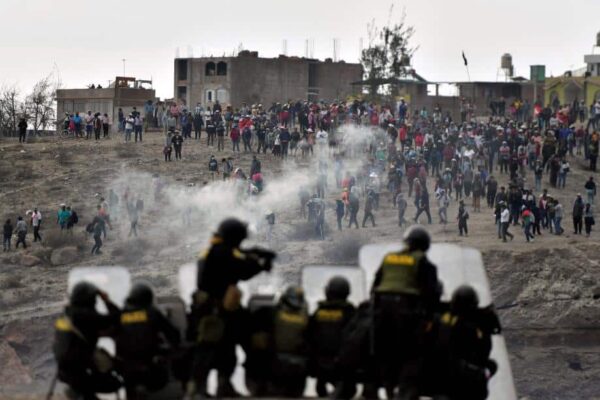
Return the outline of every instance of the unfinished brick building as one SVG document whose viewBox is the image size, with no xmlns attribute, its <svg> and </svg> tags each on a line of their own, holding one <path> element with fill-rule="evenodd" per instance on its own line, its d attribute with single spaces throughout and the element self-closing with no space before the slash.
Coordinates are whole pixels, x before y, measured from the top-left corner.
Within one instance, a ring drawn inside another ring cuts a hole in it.
<svg viewBox="0 0 600 400">
<path fill-rule="evenodd" d="M 217 100 L 223 104 L 230 104 L 237 108 L 244 102 L 248 104 L 261 103 L 266 106 L 274 102 L 308 99 L 313 101 L 322 99 L 328 101 L 345 98 L 355 93 L 358 88 L 352 86 L 351 83 L 362 79 L 362 65 L 342 62 L 334 62 L 330 59 L 323 61 L 305 58 L 281 56 L 277 58 L 260 58 L 257 52 L 243 51 L 234 57 L 177 58 L 174 63 L 174 92 L 177 99 L 189 105 L 193 105 L 199 102 L 206 106 L 211 106 Z"/>
</svg>

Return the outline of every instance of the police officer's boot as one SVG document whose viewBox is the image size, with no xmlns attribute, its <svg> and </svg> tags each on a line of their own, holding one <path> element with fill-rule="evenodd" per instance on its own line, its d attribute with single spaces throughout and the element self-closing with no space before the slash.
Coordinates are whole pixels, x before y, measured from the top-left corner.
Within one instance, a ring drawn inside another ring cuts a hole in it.
<svg viewBox="0 0 600 400">
<path fill-rule="evenodd" d="M 419 398 L 418 389 L 413 385 L 411 385 L 401 384 L 398 390 L 397 395 L 395 398 L 398 400 L 418 400 Z"/>
<path fill-rule="evenodd" d="M 362 397 L 363 399 L 370 400 L 374 400 L 379 398 L 378 393 L 378 386 L 372 383 L 365 383 L 363 388 Z"/>
<path fill-rule="evenodd" d="M 230 377 L 218 376 L 218 383 L 216 395 L 217 398 L 235 398 L 242 397 L 242 395 L 236 391 L 230 381 Z"/>
<path fill-rule="evenodd" d="M 318 397 L 325 398 L 328 396 L 328 390 L 327 392 L 326 382 L 322 380 L 317 380 L 316 389 L 316 390 Z"/>
<path fill-rule="evenodd" d="M 206 384 L 202 384 L 198 385 L 193 381 L 189 381 L 186 386 L 186 392 L 182 400 L 199 400 L 208 399 L 212 397 L 207 393 Z M 205 378 L 202 382 L 206 382 Z"/>
<path fill-rule="evenodd" d="M 342 381 L 335 384 L 335 389 L 333 393 L 330 398 L 338 400 L 348 400 L 354 398 L 356 391 L 356 383 L 349 381 Z"/>
</svg>

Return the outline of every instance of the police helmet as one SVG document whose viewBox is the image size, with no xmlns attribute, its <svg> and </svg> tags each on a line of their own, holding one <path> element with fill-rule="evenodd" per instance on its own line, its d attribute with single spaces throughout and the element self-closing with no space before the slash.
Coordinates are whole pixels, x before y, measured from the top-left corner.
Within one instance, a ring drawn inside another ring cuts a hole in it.
<svg viewBox="0 0 600 400">
<path fill-rule="evenodd" d="M 281 302 L 293 308 L 299 309 L 303 307 L 305 303 L 304 298 L 304 292 L 302 288 L 297 286 L 292 285 L 287 288 L 285 292 L 281 295 L 280 302 Z"/>
<path fill-rule="evenodd" d="M 330 279 L 325 289 L 325 292 L 327 300 L 346 300 L 350 293 L 350 285 L 347 279 L 341 276 L 336 276 Z"/>
<path fill-rule="evenodd" d="M 87 308 L 94 308 L 96 303 L 96 297 L 99 292 L 98 288 L 94 285 L 88 282 L 78 282 L 74 287 L 71 292 L 70 298 L 70 302 L 71 306 Z"/>
<path fill-rule="evenodd" d="M 149 285 L 144 283 L 137 283 L 132 288 L 126 301 L 129 305 L 146 308 L 150 306 L 153 302 L 154 296 L 153 292 Z"/>
<path fill-rule="evenodd" d="M 420 225 L 412 225 L 405 233 L 403 239 L 407 246 L 412 250 L 417 250 L 426 251 L 430 248 L 431 239 L 430 235 L 424 227 Z"/>
<path fill-rule="evenodd" d="M 222 238 L 225 243 L 235 246 L 238 246 L 247 236 L 247 228 L 246 224 L 235 218 L 228 218 L 221 222 L 218 228 L 217 232 L 218 236 Z"/>
<path fill-rule="evenodd" d="M 477 294 L 473 287 L 466 285 L 462 285 L 453 292 L 451 303 L 451 307 L 452 311 L 456 314 L 462 314 L 470 312 L 476 310 L 479 303 L 479 299 Z"/>
</svg>

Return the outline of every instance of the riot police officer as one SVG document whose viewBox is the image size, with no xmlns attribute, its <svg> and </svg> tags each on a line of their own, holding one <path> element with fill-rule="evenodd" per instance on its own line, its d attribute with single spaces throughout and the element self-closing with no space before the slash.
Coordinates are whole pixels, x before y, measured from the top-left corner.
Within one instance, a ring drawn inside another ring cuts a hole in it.
<svg viewBox="0 0 600 400">
<path fill-rule="evenodd" d="M 326 383 L 335 384 L 341 380 L 337 363 L 341 345 L 341 338 L 348 323 L 352 318 L 355 312 L 355 307 L 347 301 L 350 291 L 350 284 L 344 277 L 336 276 L 329 281 L 325 289 L 326 300 L 319 302 L 317 309 L 311 317 L 309 328 L 309 337 L 311 352 L 311 371 L 317 379 L 316 391 L 320 398 L 329 396 Z M 344 390 L 353 392 L 349 384 Z M 349 399 L 354 393 L 347 395 Z"/>
<path fill-rule="evenodd" d="M 453 294 L 449 310 L 441 315 L 434 325 L 433 330 L 434 341 L 432 348 L 432 355 L 428 360 L 427 366 L 429 379 L 428 386 L 435 388 L 435 393 L 429 393 L 453 400 L 463 399 L 472 400 L 482 400 L 488 398 L 487 382 L 495 374 L 497 367 L 496 363 L 489 358 L 492 346 L 491 335 L 500 333 L 500 326 L 497 316 L 491 307 L 483 309 L 478 308 L 479 300 L 476 292 L 472 287 L 464 285 L 458 288 Z"/>
<path fill-rule="evenodd" d="M 87 282 L 79 282 L 72 290 L 69 304 L 65 309 L 64 315 L 55 322 L 55 338 L 53 346 L 53 350 L 58 366 L 58 379 L 69 386 L 68 397 L 87 400 L 96 398 L 95 393 L 111 393 L 117 391 L 121 384 L 114 372 L 112 360 L 105 352 L 96 348 L 98 337 L 109 335 L 118 324 L 120 311 L 117 306 L 112 303 L 106 294 L 93 285 Z M 103 301 L 108 311 L 107 315 L 99 314 L 95 308 L 97 296 Z"/>
<path fill-rule="evenodd" d="M 293 398 L 302 397 L 305 388 L 306 378 L 308 374 L 308 330 L 309 316 L 302 288 L 294 286 L 289 286 L 280 298 L 274 314 L 272 333 L 273 359 L 271 367 L 272 373 L 269 388 L 269 395 Z"/>
<path fill-rule="evenodd" d="M 375 348 L 376 356 L 382 368 L 382 378 L 390 395 L 397 390 L 397 396 L 402 399 L 418 399 L 418 385 L 419 369 L 422 362 L 419 345 L 419 341 L 422 334 L 421 330 L 424 323 L 432 314 L 439 300 L 439 288 L 436 267 L 427 259 L 426 252 L 429 248 L 431 239 L 428 233 L 422 226 L 415 225 L 406 231 L 404 238 L 406 248 L 399 252 L 390 253 L 385 256 L 374 280 L 372 291 L 375 313 Z"/>
<path fill-rule="evenodd" d="M 217 397 L 227 397 L 238 396 L 230 381 L 236 365 L 235 345 L 241 341 L 243 333 L 243 311 L 240 305 L 241 294 L 236 286 L 239 281 L 249 279 L 262 271 L 270 271 L 275 254 L 269 251 L 260 249 L 241 250 L 240 245 L 247 236 L 247 226 L 236 219 L 226 219 L 220 225 L 217 232 L 212 239 L 210 248 L 201 255 L 198 261 L 197 291 L 194 293 L 192 309 L 188 326 L 188 339 L 196 343 L 192 371 L 194 382 L 188 386 L 188 395 L 195 393 L 201 396 L 206 393 L 206 380 L 211 369 L 217 369 L 218 373 Z"/>
<path fill-rule="evenodd" d="M 138 283 L 132 288 L 120 317 L 120 326 L 116 341 L 117 356 L 122 362 L 121 372 L 123 376 L 128 399 L 134 399 L 143 398 L 145 392 L 161 390 L 168 382 L 169 371 L 164 349 L 163 336 L 173 348 L 180 344 L 180 333 L 153 304 L 154 295 L 151 288 L 143 283 Z"/>
</svg>

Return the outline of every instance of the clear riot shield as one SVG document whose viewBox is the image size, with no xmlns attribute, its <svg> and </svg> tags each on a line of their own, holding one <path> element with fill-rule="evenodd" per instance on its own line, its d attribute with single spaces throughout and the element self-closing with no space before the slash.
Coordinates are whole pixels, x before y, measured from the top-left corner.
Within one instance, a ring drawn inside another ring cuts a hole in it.
<svg viewBox="0 0 600 400">
<path fill-rule="evenodd" d="M 315 310 L 318 302 L 325 299 L 325 288 L 330 279 L 336 276 L 341 276 L 345 278 L 349 281 L 351 289 L 349 301 L 357 306 L 362 302 L 368 298 L 365 282 L 365 275 L 364 271 L 357 267 L 343 266 L 311 265 L 313 266 L 305 266 L 302 270 L 302 285 L 309 308 L 311 312 Z"/>
<path fill-rule="evenodd" d="M 242 297 L 241 302 L 244 306 L 247 305 L 249 299 L 252 294 L 274 294 L 281 290 L 281 281 L 280 276 L 264 272 L 249 280 L 251 281 L 239 282 L 238 286 L 242 293 Z M 187 309 L 191 306 L 192 296 L 196 289 L 197 285 L 197 276 L 198 268 L 196 263 L 189 263 L 180 267 L 178 277 L 179 296 L 185 304 Z"/>
<path fill-rule="evenodd" d="M 444 289 L 442 300 L 448 302 L 455 289 L 464 284 L 469 284 L 477 291 L 481 307 L 486 307 L 492 302 L 488 279 L 483 264 L 481 253 L 476 249 L 445 243 L 433 243 L 427 253 L 427 256 L 431 262 L 437 266 L 439 280 L 443 281 Z M 389 243 L 387 244 L 372 244 L 363 246 L 359 252 L 359 266 L 365 271 L 367 286 L 370 291 L 376 272 L 380 266 L 384 256 L 388 253 L 402 250 L 403 244 Z"/>
<path fill-rule="evenodd" d="M 192 295 L 196 289 L 197 283 L 197 267 L 196 263 L 189 263 L 185 264 L 179 268 L 178 279 L 178 289 L 179 296 L 186 306 L 187 310 L 191 305 L 192 299 Z"/>
<path fill-rule="evenodd" d="M 431 262 L 437 266 L 438 276 L 443 283 L 444 288 L 442 300 L 448 302 L 456 288 L 464 284 L 470 285 L 477 291 L 480 301 L 480 307 L 486 307 L 492 303 L 491 293 L 487 276 L 483 263 L 481 253 L 473 248 L 444 243 L 434 243 L 428 251 L 427 255 Z M 493 346 L 491 356 L 498 364 L 498 371 L 489 384 L 489 400 L 516 400 L 517 398 L 507 350 L 503 336 L 493 335 L 492 340 Z M 359 266 L 365 271 L 367 287 L 370 290 L 376 272 L 386 254 L 404 248 L 402 243 L 389 243 L 387 244 L 372 244 L 363 246 L 359 252 Z"/>
<path fill-rule="evenodd" d="M 68 281 L 68 293 L 70 294 L 74 286 L 78 283 L 85 281 L 93 284 L 101 290 L 107 293 L 112 302 L 122 308 L 131 288 L 131 280 L 129 272 L 125 267 L 113 266 L 99 267 L 80 267 L 74 268 L 69 272 Z M 97 298 L 96 307 L 99 313 L 103 313 L 107 312 L 103 302 Z"/>
<path fill-rule="evenodd" d="M 88 282 L 93 284 L 101 290 L 107 293 L 111 301 L 121 308 L 123 307 L 131 287 L 131 280 L 129 272 L 126 268 L 115 266 L 101 266 L 99 267 L 80 267 L 74 268 L 69 272 L 68 281 L 68 293 L 70 294 L 75 285 L 80 282 Z M 100 338 L 97 346 L 106 349 L 110 354 L 114 356 L 116 352 L 115 342 L 109 338 Z M 99 313 L 108 313 L 104 304 L 99 298 L 96 302 L 96 308 Z"/>
</svg>

